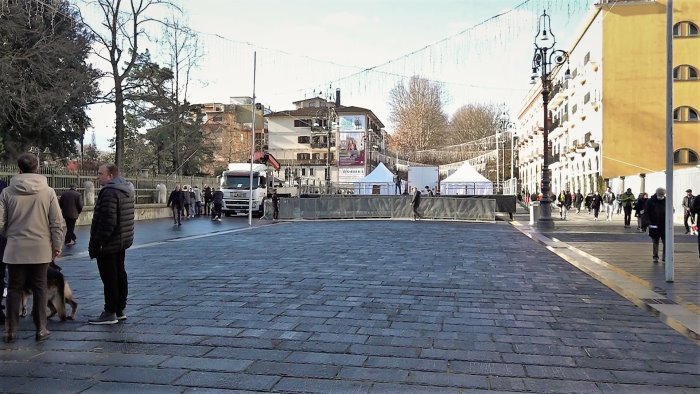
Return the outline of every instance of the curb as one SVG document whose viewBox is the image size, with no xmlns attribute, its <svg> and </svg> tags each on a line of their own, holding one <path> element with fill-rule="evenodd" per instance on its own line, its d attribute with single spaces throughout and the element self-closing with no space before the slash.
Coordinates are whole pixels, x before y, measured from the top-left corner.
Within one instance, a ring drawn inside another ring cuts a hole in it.
<svg viewBox="0 0 700 394">
<path fill-rule="evenodd" d="M 530 226 L 517 221 L 512 221 L 511 225 L 526 236 L 544 245 L 547 249 L 575 267 L 592 277 L 641 308 L 650 311 L 660 318 L 662 322 L 700 345 L 700 314 L 683 305 L 678 304 L 664 295 L 654 292 L 651 285 L 647 282 L 616 267 L 598 258 L 576 248 L 568 244 L 546 236 Z"/>
</svg>

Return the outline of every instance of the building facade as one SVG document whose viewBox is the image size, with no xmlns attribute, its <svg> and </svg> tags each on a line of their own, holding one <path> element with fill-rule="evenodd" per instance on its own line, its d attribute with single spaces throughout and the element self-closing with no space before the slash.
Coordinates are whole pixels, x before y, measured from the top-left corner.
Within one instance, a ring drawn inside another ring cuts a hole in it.
<svg viewBox="0 0 700 394">
<path fill-rule="evenodd" d="M 633 0 L 619 1 L 603 1 L 590 12 L 570 47 L 561 47 L 569 52 L 570 80 L 564 79 L 567 63 L 551 74 L 552 90 L 548 107 L 550 156 L 548 160 L 550 171 L 551 189 L 555 194 L 562 190 L 588 192 L 602 189 L 608 185 L 616 185 L 615 193 L 623 190 L 625 177 L 657 172 L 665 170 L 665 39 L 666 1 Z M 697 166 L 700 149 L 700 124 L 697 117 L 700 104 L 700 80 L 698 76 L 700 53 L 700 37 L 697 30 L 700 2 L 692 0 L 675 0 L 674 5 L 674 146 L 676 169 Z M 518 115 L 521 134 L 518 145 L 521 188 L 531 193 L 540 191 L 543 151 L 543 123 L 542 86 L 538 84 L 528 94 Z"/>
<path fill-rule="evenodd" d="M 268 131 L 268 151 L 275 157 L 282 167 L 278 178 L 290 185 L 298 180 L 306 184 L 325 185 L 326 181 L 336 184 L 348 184 L 365 176 L 371 168 L 372 151 L 384 146 L 382 129 L 383 125 L 370 109 L 339 105 L 339 94 L 334 102 L 318 97 L 293 102 L 295 109 L 273 112 L 266 115 Z"/>
<path fill-rule="evenodd" d="M 213 157 L 201 171 L 216 175 L 215 174 L 227 168 L 228 163 L 245 162 L 250 160 L 252 121 L 252 97 L 231 97 L 228 104 L 220 103 L 205 103 L 200 105 L 201 111 L 206 115 L 202 130 L 206 140 L 213 145 Z M 263 107 L 259 104 L 256 109 L 255 131 L 256 135 L 256 150 L 261 151 L 265 143 L 265 123 Z"/>
</svg>

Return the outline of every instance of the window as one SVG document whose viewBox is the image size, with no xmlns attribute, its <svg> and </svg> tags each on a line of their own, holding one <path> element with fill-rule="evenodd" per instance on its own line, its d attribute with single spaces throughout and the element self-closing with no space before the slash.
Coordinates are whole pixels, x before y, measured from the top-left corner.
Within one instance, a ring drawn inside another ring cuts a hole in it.
<svg viewBox="0 0 700 394">
<path fill-rule="evenodd" d="M 308 136 L 299 136 L 298 139 L 298 143 L 301 144 L 306 144 L 310 143 L 310 137 Z"/>
<path fill-rule="evenodd" d="M 588 63 L 590 60 L 590 52 L 588 52 L 584 57 L 584 65 Z"/>
<path fill-rule="evenodd" d="M 571 77 L 574 78 L 576 78 L 578 74 L 578 70 L 576 69 L 575 68 L 571 74 Z"/>
<path fill-rule="evenodd" d="M 314 168 L 309 168 L 309 174 L 310 176 L 314 176 Z"/>
<path fill-rule="evenodd" d="M 301 176 L 306 176 L 306 170 L 307 169 L 303 168 L 301 170 Z"/>
<path fill-rule="evenodd" d="M 312 124 L 310 120 L 311 119 L 295 119 L 294 122 L 294 127 L 310 127 Z"/>
<path fill-rule="evenodd" d="M 577 111 L 577 105 L 573 105 L 572 108 L 572 114 L 575 114 Z"/>
<path fill-rule="evenodd" d="M 673 34 L 674 38 L 681 37 L 696 37 L 700 36 L 700 31 L 695 23 L 688 21 L 682 21 L 675 24 L 673 28 Z"/>
<path fill-rule="evenodd" d="M 310 160 L 310 153 L 298 153 L 297 156 L 297 160 Z"/>
<path fill-rule="evenodd" d="M 695 165 L 699 162 L 698 158 L 698 154 L 692 150 L 685 148 L 674 151 L 674 164 L 681 165 Z"/>
<path fill-rule="evenodd" d="M 698 73 L 698 69 L 692 66 L 688 65 L 680 65 L 675 67 L 673 71 L 673 80 L 699 80 Z"/>
<path fill-rule="evenodd" d="M 675 109 L 673 115 L 674 122 L 698 122 L 699 118 L 698 117 L 698 112 L 694 108 L 687 106 L 682 106 Z"/>
<path fill-rule="evenodd" d="M 590 92 L 588 92 L 584 97 L 584 104 L 589 102 L 590 100 Z"/>
</svg>

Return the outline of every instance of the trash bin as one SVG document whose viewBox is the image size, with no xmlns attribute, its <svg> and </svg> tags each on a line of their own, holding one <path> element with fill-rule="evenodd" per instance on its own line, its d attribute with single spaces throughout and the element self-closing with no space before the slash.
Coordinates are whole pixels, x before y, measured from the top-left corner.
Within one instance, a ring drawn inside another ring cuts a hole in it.
<svg viewBox="0 0 700 394">
<path fill-rule="evenodd" d="M 532 201 L 530 204 L 530 219 L 529 224 L 531 225 L 535 225 L 539 219 L 540 215 L 540 202 L 538 201 Z"/>
</svg>

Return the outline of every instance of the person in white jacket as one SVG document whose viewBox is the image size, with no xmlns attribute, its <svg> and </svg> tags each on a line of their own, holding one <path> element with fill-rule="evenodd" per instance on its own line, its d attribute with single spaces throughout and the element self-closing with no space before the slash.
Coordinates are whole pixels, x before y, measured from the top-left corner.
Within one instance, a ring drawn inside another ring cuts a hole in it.
<svg viewBox="0 0 700 394">
<path fill-rule="evenodd" d="M 47 272 L 50 262 L 60 255 L 63 247 L 65 227 L 57 197 L 55 191 L 48 186 L 46 177 L 36 173 L 38 168 L 38 159 L 34 154 L 24 153 L 17 158 L 20 173 L 12 178 L 8 187 L 4 189 L 0 195 L 0 233 L 8 239 L 2 260 L 8 267 L 8 284 L 6 330 L 4 338 L 5 343 L 15 342 L 18 325 L 23 290 L 27 288 L 31 290 L 33 295 L 32 315 L 36 331 L 36 341 L 42 341 L 50 335 L 47 326 L 46 306 L 47 302 Z"/>
</svg>

